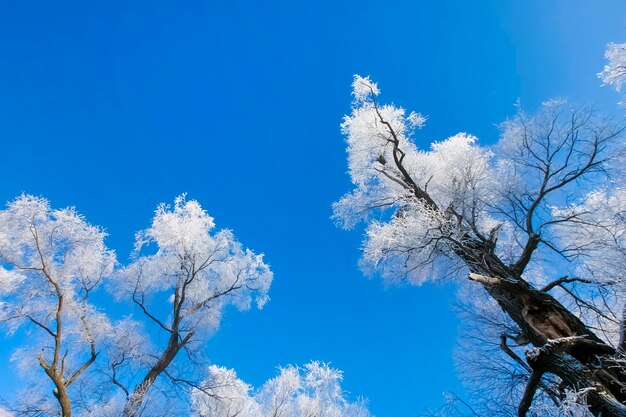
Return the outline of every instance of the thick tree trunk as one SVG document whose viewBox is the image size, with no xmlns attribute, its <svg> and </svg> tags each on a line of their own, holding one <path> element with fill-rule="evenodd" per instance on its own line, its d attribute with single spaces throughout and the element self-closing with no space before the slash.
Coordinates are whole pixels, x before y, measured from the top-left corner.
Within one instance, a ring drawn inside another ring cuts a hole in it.
<svg viewBox="0 0 626 417">
<path fill-rule="evenodd" d="M 57 373 L 57 371 L 45 363 L 42 357 L 39 357 L 40 364 L 50 379 L 53 383 L 55 387 L 53 391 L 53 395 L 57 400 L 60 406 L 61 410 L 61 417 L 71 417 L 72 413 L 71 404 L 65 383 L 63 377 Z"/>
<path fill-rule="evenodd" d="M 607 417 L 626 417 L 626 376 L 615 364 L 616 350 L 602 341 L 576 316 L 551 295 L 534 288 L 517 273 L 514 268 L 504 265 L 501 260 L 487 249 L 477 244 L 456 251 L 471 269 L 470 279 L 480 283 L 505 312 L 519 327 L 523 334 L 535 348 L 527 354 L 527 360 L 532 369 L 542 374 L 546 372 L 556 375 L 563 381 L 562 387 L 576 391 L 588 388 L 587 400 L 593 413 L 598 416 Z M 529 404 L 520 404 L 521 409 Z"/>
<path fill-rule="evenodd" d="M 53 393 L 59 404 L 61 408 L 61 417 L 71 417 L 72 415 L 71 403 L 68 395 L 66 387 L 62 381 L 55 381 L 55 388 Z"/>
<path fill-rule="evenodd" d="M 527 360 L 533 369 L 540 369 L 544 372 L 549 372 L 559 376 L 565 385 L 573 389 L 591 388 L 586 395 L 588 403 L 594 415 L 603 416 L 626 416 L 626 408 L 623 403 L 617 400 L 613 394 L 614 390 L 606 385 L 611 385 L 611 376 L 607 374 L 605 369 L 593 369 L 583 364 L 578 360 L 566 352 L 569 342 L 562 343 L 552 342 L 540 348 L 536 348 L 527 352 Z"/>
</svg>

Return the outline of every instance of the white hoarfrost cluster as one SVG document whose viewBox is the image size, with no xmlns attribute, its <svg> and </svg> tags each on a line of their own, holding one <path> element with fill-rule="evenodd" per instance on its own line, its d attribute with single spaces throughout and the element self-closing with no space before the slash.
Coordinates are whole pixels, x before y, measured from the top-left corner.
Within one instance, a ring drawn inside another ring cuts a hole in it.
<svg viewBox="0 0 626 417">
<path fill-rule="evenodd" d="M 614 87 L 619 93 L 623 85 L 626 81 L 626 43 L 618 44 L 612 43 L 609 44 L 605 53 L 605 57 L 608 61 L 603 70 L 603 71 L 598 74 L 599 78 L 607 85 Z"/>
<path fill-rule="evenodd" d="M 82 216 L 72 207 L 60 210 L 53 210 L 46 199 L 23 195 L 8 204 L 6 209 L 0 211 L 0 322 L 6 324 L 10 332 L 27 323 L 42 331 L 35 334 L 38 344 L 20 349 L 14 357 L 22 362 L 22 368 L 34 372 L 40 364 L 39 356 L 50 365 L 55 359 L 55 337 L 62 322 L 64 358 L 65 370 L 70 377 L 76 370 L 72 365 L 79 367 L 81 356 L 86 354 L 95 340 L 101 340 L 110 332 L 111 325 L 107 317 L 94 308 L 89 301 L 89 295 L 111 276 L 116 261 L 114 253 L 103 244 L 106 233 L 101 229 L 88 224 Z M 62 308 L 58 307 L 62 296 Z"/>
<path fill-rule="evenodd" d="M 239 379 L 233 370 L 215 366 L 209 367 L 207 379 L 192 394 L 193 409 L 196 417 L 234 417 L 238 416 L 253 417 L 371 417 L 363 400 L 350 402 L 341 387 L 342 373 L 322 363 L 312 362 L 301 368 L 292 366 L 279 369 L 279 375 L 268 381 L 262 386 L 255 390 L 249 385 Z"/>
<path fill-rule="evenodd" d="M 423 151 L 418 149 L 412 137 L 416 127 L 422 128 L 426 119 L 418 113 L 410 113 L 407 117 L 405 109 L 391 105 L 380 105 L 375 101 L 379 90 L 369 78 L 355 76 L 353 95 L 355 99 L 351 115 L 345 117 L 342 127 L 348 146 L 348 168 L 355 189 L 334 204 L 334 219 L 344 227 L 351 228 L 361 221 L 368 222 L 367 238 L 364 244 L 363 268 L 367 271 L 379 270 L 389 280 L 401 278 L 417 284 L 429 279 L 445 276 L 458 266 L 450 256 L 449 237 L 464 238 L 455 218 L 413 199 L 411 186 L 406 180 L 407 175 L 422 189 L 427 191 L 437 205 L 470 219 L 475 227 L 486 229 L 495 225 L 484 204 L 493 200 L 496 176 L 489 164 L 493 156 L 492 151 L 478 145 L 476 137 L 462 133 L 432 144 L 429 150 Z"/>
<path fill-rule="evenodd" d="M 446 276 L 459 267 L 450 256 L 449 237 L 464 238 L 455 218 L 414 199 L 405 173 L 421 188 L 427 191 L 437 205 L 472 220 L 474 226 L 484 229 L 495 226 L 486 209 L 486 204 L 494 200 L 494 186 L 497 177 L 488 164 L 493 157 L 491 150 L 479 147 L 476 137 L 462 133 L 440 142 L 434 142 L 427 151 L 419 150 L 412 139 L 415 128 L 424 126 L 425 118 L 417 113 L 406 114 L 404 109 L 391 105 L 380 105 L 375 101 L 379 90 L 369 79 L 355 76 L 354 106 L 351 115 L 346 116 L 341 127 L 348 144 L 348 168 L 355 189 L 334 204 L 334 219 L 347 229 L 362 221 L 368 222 L 367 238 L 364 244 L 363 268 L 367 271 L 379 270 L 388 280 L 402 278 L 418 284 L 428 279 Z"/>
<path fill-rule="evenodd" d="M 120 298 L 141 298 L 147 307 L 158 293 L 171 294 L 171 302 L 176 295 L 170 289 L 184 286 L 184 298 L 180 306 L 181 316 L 186 326 L 197 330 L 195 334 L 209 332 L 219 325 L 223 309 L 230 304 L 241 310 L 247 310 L 254 304 L 261 309 L 268 299 L 267 294 L 273 277 L 268 265 L 263 260 L 263 255 L 256 254 L 241 245 L 230 230 L 215 231 L 214 220 L 200 206 L 196 200 L 187 201 L 183 195 L 176 199 L 173 207 L 163 204 L 157 208 L 151 227 L 138 233 L 136 237 L 134 262 L 119 272 L 115 290 Z"/>
<path fill-rule="evenodd" d="M 403 108 L 377 102 L 378 86 L 367 77 L 355 76 L 353 109 L 341 125 L 347 142 L 348 172 L 355 188 L 333 205 L 335 221 L 345 228 L 351 228 L 363 221 L 367 226 L 362 263 L 366 272 L 379 272 L 387 280 L 406 279 L 415 284 L 449 275 L 451 271 L 458 272 L 453 246 L 468 237 L 492 241 L 499 256 L 510 261 L 518 258 L 523 248 L 523 236 L 533 229 L 552 240 L 562 238 L 564 228 L 575 225 L 568 238 L 571 242 L 581 239 L 573 233 L 585 234 L 599 247 L 625 230 L 623 217 L 618 215 L 621 205 L 621 188 L 602 191 L 593 188 L 612 169 L 611 175 L 620 175 L 618 169 L 610 167 L 611 156 L 619 153 L 624 144 L 617 140 L 621 131 L 595 118 L 593 110 L 572 108 L 562 99 L 546 101 L 536 115 L 530 115 L 521 111 L 501 125 L 501 139 L 493 146 L 481 146 L 475 136 L 462 133 L 432 144 L 426 150 L 419 149 L 414 139 L 410 121 Z M 550 267 L 555 252 L 572 250 L 568 243 L 563 247 L 532 260 L 527 271 Z M 589 228 L 580 228 L 576 220 L 594 215 Z M 580 204 L 588 205 L 600 198 L 604 199 L 602 209 L 583 208 Z M 422 190 L 433 203 L 414 196 L 416 187 Z M 525 216 L 532 206 L 533 220 L 529 226 Z M 541 283 L 541 277 L 529 275 L 529 281 Z M 571 216 L 577 209 L 588 213 Z M 582 171 L 585 175 L 584 183 L 578 177 Z M 584 248 L 592 248 L 589 241 Z M 589 158 L 595 158 L 588 167 Z M 622 250 L 614 245 L 613 251 Z"/>
<path fill-rule="evenodd" d="M 626 43 L 617 44 L 615 43 L 610 43 L 607 47 L 605 54 L 605 57 L 608 61 L 602 72 L 598 73 L 598 77 L 602 80 L 604 85 L 608 85 L 612 87 L 624 97 L 623 87 L 626 82 Z M 626 103 L 623 101 L 619 103 L 623 107 Z"/>
<path fill-rule="evenodd" d="M 623 185 L 613 183 L 606 187 L 593 191 L 588 194 L 578 203 L 565 208 L 554 210 L 556 216 L 573 218 L 573 221 L 559 228 L 559 236 L 567 246 L 572 253 L 585 254 L 579 261 L 579 273 L 584 276 L 590 276 L 603 285 L 617 286 L 622 292 L 626 287 L 626 278 L 623 273 L 626 268 L 626 190 Z"/>
</svg>

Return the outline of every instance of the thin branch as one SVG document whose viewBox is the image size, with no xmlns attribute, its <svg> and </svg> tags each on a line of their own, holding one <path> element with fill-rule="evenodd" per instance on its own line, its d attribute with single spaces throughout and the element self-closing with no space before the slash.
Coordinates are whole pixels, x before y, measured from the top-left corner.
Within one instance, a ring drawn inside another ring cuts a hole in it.
<svg viewBox="0 0 626 417">
<path fill-rule="evenodd" d="M 54 338 L 58 337 L 57 336 L 55 332 L 54 332 L 46 326 L 35 319 L 31 316 L 30 315 L 26 315 L 26 319 L 27 317 L 31 322 L 44 330 L 50 335 Z"/>
<path fill-rule="evenodd" d="M 532 373 L 532 370 L 529 365 L 524 362 L 519 355 L 516 354 L 506 343 L 507 339 L 507 335 L 503 333 L 500 337 L 500 348 L 510 357 L 529 373 Z"/>
<path fill-rule="evenodd" d="M 576 277 L 572 277 L 564 276 L 548 284 L 540 290 L 543 292 L 545 292 L 549 291 L 555 287 L 565 283 L 579 282 L 587 284 L 593 284 L 594 282 L 590 280 L 582 278 Z"/>
</svg>

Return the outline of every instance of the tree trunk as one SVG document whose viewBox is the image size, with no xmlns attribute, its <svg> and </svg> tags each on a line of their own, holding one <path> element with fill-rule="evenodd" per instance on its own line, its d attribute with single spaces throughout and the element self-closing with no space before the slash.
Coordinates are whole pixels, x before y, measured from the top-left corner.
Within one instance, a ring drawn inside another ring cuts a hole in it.
<svg viewBox="0 0 626 417">
<path fill-rule="evenodd" d="M 62 381 L 55 381 L 55 388 L 53 393 L 59 404 L 61 408 L 61 417 L 71 417 L 72 415 L 71 403 L 68 395 L 66 387 Z"/>
<path fill-rule="evenodd" d="M 549 294 L 534 288 L 517 273 L 513 267 L 506 266 L 501 260 L 482 245 L 476 244 L 460 248 L 457 252 L 470 268 L 470 279 L 480 283 L 513 321 L 517 324 L 524 335 L 536 348 L 527 353 L 527 359 L 533 370 L 541 373 L 548 372 L 558 376 L 563 382 L 562 387 L 576 391 L 586 388 L 590 388 L 586 399 L 594 415 L 605 417 L 626 417 L 626 375 L 620 371 L 615 361 L 616 350 L 602 341 L 576 316 Z"/>
<path fill-rule="evenodd" d="M 136 386 L 133 392 L 127 399 L 123 413 L 123 417 L 135 417 L 139 411 L 143 403 L 150 388 L 159 375 L 168 367 L 182 347 L 186 344 L 189 339 L 189 335 L 181 342 L 178 341 L 179 336 L 178 332 L 172 332 L 169 340 L 168 345 L 157 362 L 147 373 L 140 384 Z"/>
<path fill-rule="evenodd" d="M 600 416 L 626 416 L 626 408 L 623 403 L 617 400 L 611 391 L 606 385 L 607 378 L 601 376 L 607 370 L 593 370 L 586 366 L 569 354 L 558 348 L 558 343 L 548 343 L 544 347 L 534 349 L 527 352 L 527 360 L 533 369 L 539 369 L 560 376 L 564 384 L 568 387 L 582 389 L 588 387 L 592 387 L 587 394 L 587 400 L 593 414 Z"/>
</svg>

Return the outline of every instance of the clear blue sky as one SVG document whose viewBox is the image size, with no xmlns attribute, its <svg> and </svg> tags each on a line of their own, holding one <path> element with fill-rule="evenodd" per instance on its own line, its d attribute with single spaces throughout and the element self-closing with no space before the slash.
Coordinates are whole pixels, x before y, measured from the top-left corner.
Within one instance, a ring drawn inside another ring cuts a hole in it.
<svg viewBox="0 0 626 417">
<path fill-rule="evenodd" d="M 367 280 L 357 268 L 361 233 L 340 231 L 332 224 L 330 204 L 350 189 L 339 122 L 350 109 L 350 84 L 353 73 L 371 75 L 382 86 L 383 98 L 431 116 L 417 139 L 422 146 L 462 130 L 475 134 L 486 144 L 497 139 L 495 124 L 512 114 L 517 97 L 530 109 L 548 97 L 563 96 L 613 109 L 618 98 L 594 76 L 602 68 L 604 45 L 610 41 L 626 41 L 626 2 L 622 1 L 359 1 L 242 1 L 230 2 L 186 1 L 4 2 L 0 16 L 0 202 L 24 192 L 47 196 L 56 208 L 75 204 L 90 222 L 108 228 L 108 243 L 124 261 L 130 252 L 134 232 L 147 226 L 156 204 L 185 192 L 202 203 L 221 227 L 232 228 L 244 244 L 265 254 L 275 273 L 270 302 L 263 311 L 227 314 L 222 327 L 207 349 L 214 363 L 234 368 L 246 380 L 256 385 L 274 375 L 276 365 L 322 359 L 345 371 L 345 389 L 370 398 L 372 411 L 379 417 L 413 416 L 424 408 L 440 405 L 443 391 L 460 391 L 451 356 L 458 324 L 451 310 L 452 286 L 385 289 L 379 280 Z M 17 379 L 8 372 L 7 358 L 16 341 L 0 335 L 0 393 L 12 390 Z"/>
</svg>

